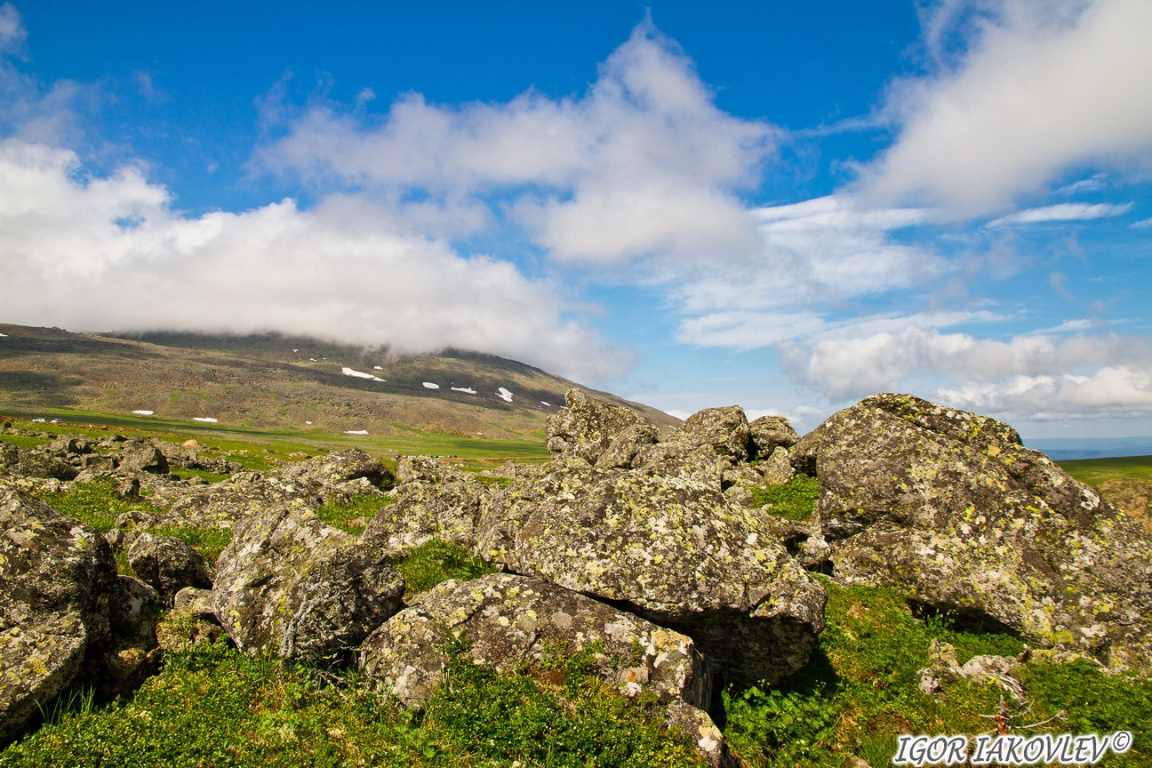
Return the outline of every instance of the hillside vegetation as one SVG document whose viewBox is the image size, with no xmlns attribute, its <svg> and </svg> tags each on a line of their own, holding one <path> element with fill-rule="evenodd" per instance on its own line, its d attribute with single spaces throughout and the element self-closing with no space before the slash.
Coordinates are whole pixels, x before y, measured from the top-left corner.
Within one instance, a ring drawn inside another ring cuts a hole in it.
<svg viewBox="0 0 1152 768">
<path fill-rule="evenodd" d="M 440 355 L 398 356 L 385 349 L 370 349 L 275 334 L 237 337 L 184 334 L 148 334 L 132 338 L 70 333 L 63 330 L 0 325 L 0 410 L 14 415 L 139 426 L 152 429 L 209 427 L 216 424 L 313 440 L 342 439 L 347 432 L 366 432 L 368 437 L 393 439 L 398 452 L 414 452 L 404 446 L 454 454 L 458 439 L 534 441 L 542 446 L 545 420 L 563 404 L 564 392 L 574 384 L 522 363 L 487 355 L 449 351 Z M 627 403 L 654 423 L 671 426 L 678 420 L 644 405 Z M 132 416 L 134 411 L 149 411 L 158 424 L 150 427 Z M 619 398 L 601 393 L 606 399 L 623 403 Z"/>
</svg>

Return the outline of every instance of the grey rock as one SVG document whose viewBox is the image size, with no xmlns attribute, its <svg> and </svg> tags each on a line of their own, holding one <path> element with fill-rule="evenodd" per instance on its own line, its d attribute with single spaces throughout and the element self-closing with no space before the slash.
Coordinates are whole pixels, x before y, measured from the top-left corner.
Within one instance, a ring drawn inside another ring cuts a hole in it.
<svg viewBox="0 0 1152 768">
<path fill-rule="evenodd" d="M 1097 492 L 1073 479 L 1042 454 L 1023 447 L 1015 431 L 1001 422 L 903 395 L 878 395 L 834 415 L 796 446 L 796 454 L 814 456 L 821 489 L 814 521 L 832 550 L 836 578 L 842 581 L 895 585 L 919 602 L 1013 629 L 1039 645 L 1085 652 L 1115 670 L 1152 670 L 1152 539 L 1146 529 L 1101 499 Z"/>
<path fill-rule="evenodd" d="M 595 464 L 616 439 L 631 428 L 641 428 L 648 424 L 640 415 L 626 407 L 602 401 L 580 389 L 572 388 L 565 395 L 566 408 L 552 415 L 549 419 L 547 429 L 548 449 L 556 458 L 579 458 L 590 464 Z M 617 456 L 628 451 L 619 446 L 615 452 Z"/>
<path fill-rule="evenodd" d="M 171 536 L 146 533 L 139 534 L 127 552 L 128 561 L 134 572 L 145 582 L 155 589 L 165 601 L 170 602 L 176 593 L 185 587 L 209 588 L 213 585 L 207 564 L 202 556 L 182 540 Z"/>
<path fill-rule="evenodd" d="M 106 641 L 110 635 L 109 602 L 117 571 L 110 547 L 97 531 L 62 515 L 44 503 L 25 496 L 9 486 L 0 484 L 0 593 L 0 743 L 14 736 L 37 711 L 37 705 L 46 704 L 72 682 L 79 671 L 87 650 Z"/>
<path fill-rule="evenodd" d="M 396 502 L 382 506 L 363 532 L 364 539 L 375 542 L 389 557 L 397 557 L 434 538 L 452 542 L 467 548 L 472 548 L 476 540 L 476 524 L 482 504 L 489 494 L 484 486 L 474 481 L 457 480 L 440 483 L 413 480 L 398 486 L 391 492 Z"/>
<path fill-rule="evenodd" d="M 394 615 L 365 641 L 360 657 L 361 668 L 406 706 L 421 706 L 442 681 L 447 660 L 446 641 L 462 641 L 467 657 L 509 672 L 522 663 L 539 663 L 558 651 L 574 655 L 595 642 L 603 646 L 595 659 L 598 673 L 630 697 L 649 691 L 665 703 L 679 698 L 698 708 L 708 705 L 712 682 L 692 639 L 550 583 L 511 574 L 491 574 L 469 582 L 447 581 L 423 594 L 417 604 Z"/>
<path fill-rule="evenodd" d="M 213 592 L 213 611 L 238 647 L 248 653 L 266 649 L 283 659 L 318 663 L 357 647 L 367 635 L 400 608 L 405 583 L 376 546 L 322 523 L 311 511 L 290 508 L 270 509 L 245 517 L 236 524 L 232 541 L 218 559 Z"/>
<path fill-rule="evenodd" d="M 600 471 L 577 462 L 554 465 L 548 474 L 512 483 L 482 516 L 476 552 L 480 557 L 505 564 L 508 569 L 604 600 L 692 637 L 718 673 L 734 681 L 776 680 L 804 666 L 823 626 L 824 591 L 787 553 L 781 545 L 762 536 L 754 511 L 730 505 L 719 491 L 699 482 L 632 471 Z"/>
<path fill-rule="evenodd" d="M 773 415 L 767 415 L 758 418 L 749 424 L 749 429 L 751 441 L 755 448 L 754 454 L 761 457 L 770 457 L 777 448 L 789 449 L 799 441 L 800 437 L 793 428 L 786 417 Z"/>
</svg>

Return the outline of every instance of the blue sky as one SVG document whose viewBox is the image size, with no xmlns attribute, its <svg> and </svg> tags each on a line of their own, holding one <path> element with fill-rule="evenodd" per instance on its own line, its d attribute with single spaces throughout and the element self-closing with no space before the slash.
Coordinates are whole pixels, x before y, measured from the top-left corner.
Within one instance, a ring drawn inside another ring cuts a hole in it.
<svg viewBox="0 0 1152 768">
<path fill-rule="evenodd" d="M 654 2 L 144 3 L 16 2 L 0 8 L 0 320 L 81 330 L 286 331 L 422 353 L 452 346 L 502 354 L 685 416 L 707 406 L 740 403 L 751 414 L 784 413 L 803 431 L 833 411 L 877 391 L 903 391 L 1007 420 L 1028 437 L 1152 435 L 1152 5 L 1144 0 L 946 0 L 934 3 Z"/>
</svg>

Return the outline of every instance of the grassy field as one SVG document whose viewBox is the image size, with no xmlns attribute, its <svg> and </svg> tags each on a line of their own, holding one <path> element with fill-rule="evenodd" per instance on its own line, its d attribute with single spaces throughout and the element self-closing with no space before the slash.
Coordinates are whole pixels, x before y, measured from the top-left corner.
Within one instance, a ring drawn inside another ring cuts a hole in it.
<svg viewBox="0 0 1152 768">
<path fill-rule="evenodd" d="M 131 436 L 149 436 L 176 443 L 192 439 L 219 452 L 251 469 L 265 469 L 269 459 L 285 460 L 293 453 L 316 454 L 321 451 L 358 447 L 376 456 L 427 455 L 461 458 L 467 470 L 496 465 L 508 459 L 519 461 L 545 460 L 548 456 L 543 433 L 530 440 L 486 439 L 442 434 L 406 428 L 397 436 L 350 435 L 319 430 L 264 430 L 249 427 L 130 415 L 110 414 L 55 407 L 28 411 L 5 409 L 0 412 L 0 419 L 13 421 L 15 425 L 29 430 L 88 435 L 97 438 L 113 432 Z M 0 434 L 0 439 L 29 448 L 36 438 Z M 33 422 L 32 418 L 45 418 L 47 422 Z M 50 423 L 50 419 L 59 419 L 59 423 Z"/>
<path fill-rule="evenodd" d="M 1152 456 L 1127 457 L 1061 461 L 1057 462 L 1064 470 L 1077 479 L 1089 485 L 1098 486 L 1110 480 L 1121 479 L 1139 480 L 1145 482 L 1152 482 Z"/>
</svg>

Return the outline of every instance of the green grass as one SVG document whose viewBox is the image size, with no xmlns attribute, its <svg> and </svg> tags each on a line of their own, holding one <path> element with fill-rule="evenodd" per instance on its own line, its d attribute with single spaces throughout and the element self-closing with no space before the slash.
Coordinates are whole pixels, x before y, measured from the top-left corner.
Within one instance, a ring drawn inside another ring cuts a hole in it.
<svg viewBox="0 0 1152 768">
<path fill-rule="evenodd" d="M 438 540 L 432 540 L 414 549 L 406 558 L 398 562 L 396 567 L 404 577 L 406 585 L 406 597 L 425 591 L 442 582 L 451 579 L 466 581 L 499 570 L 479 558 L 473 557 L 469 552 L 454 544 Z"/>
<path fill-rule="evenodd" d="M 1058 465 L 1075 478 L 1089 485 L 1096 486 L 1113 479 L 1131 479 L 1152 482 L 1152 456 L 1129 457 L 1060 461 Z"/>
<path fill-rule="evenodd" d="M 27 450 L 49 442 L 52 440 L 46 437 L 18 435 L 0 433 L 0 442 L 8 443 L 16 446 L 22 450 Z"/>
<path fill-rule="evenodd" d="M 351 501 L 342 503 L 326 503 L 316 511 L 317 516 L 327 524 L 350 533 L 358 534 L 363 531 L 364 525 L 352 525 L 351 521 L 361 519 L 366 522 L 371 520 L 382 507 L 395 502 L 392 498 L 373 495 L 362 495 L 353 498 Z"/>
<path fill-rule="evenodd" d="M 132 699 L 65 711 L 51 723 L 0 753 L 0 768 L 65 765 L 117 768 L 263 768 L 391 766 L 508 766 L 514 764 L 559 768 L 627 766 L 662 768 L 701 765 L 687 740 L 664 729 L 651 706 L 631 703 L 588 674 L 590 660 L 579 655 L 555 661 L 569 673 L 561 690 L 546 690 L 535 684 L 528 669 L 516 676 L 500 675 L 457 655 L 450 659 L 447 684 L 440 688 L 423 714 L 404 712 L 351 671 L 336 675 L 281 665 L 273 659 L 246 656 L 219 642 L 167 655 L 162 673 L 148 680 Z"/>
<path fill-rule="evenodd" d="M 817 480 L 803 475 L 798 475 L 781 485 L 756 486 L 751 489 L 755 506 L 771 505 L 764 510 L 776 516 L 798 521 L 804 521 L 810 519 L 817 501 L 819 488 Z"/>
<path fill-rule="evenodd" d="M 231 424 L 205 424 L 179 419 L 103 413 L 58 407 L 45 407 L 27 412 L 7 409 L 0 415 L 27 429 L 102 437 L 113 431 L 127 435 L 150 436 L 177 443 L 194 438 L 203 445 L 220 450 L 228 460 L 238 461 L 248 469 L 263 471 L 271 467 L 275 461 L 289 460 L 289 453 L 302 452 L 312 455 L 327 450 L 357 447 L 377 456 L 420 455 L 454 456 L 466 460 L 547 460 L 549 456 L 544 440 L 487 439 L 429 432 L 409 428 L 398 436 L 358 436 L 326 431 L 318 428 L 305 430 L 270 430 Z M 61 424 L 32 423 L 30 418 L 41 417 L 60 417 Z M 474 468 L 478 469 L 492 464 L 479 462 Z"/>
<path fill-rule="evenodd" d="M 1017 655 L 1025 649 L 1022 641 L 1010 635 L 961 629 L 946 616 L 916 617 L 897 591 L 859 586 L 847 588 L 825 581 L 829 598 L 821 646 L 806 669 L 776 687 L 762 686 L 723 692 L 728 713 L 727 738 L 750 766 L 780 768 L 798 765 L 830 768 L 843 765 L 849 755 L 859 755 L 875 766 L 886 764 L 894 753 L 897 734 L 965 734 L 971 737 L 992 730 L 992 722 L 983 716 L 996 712 L 1002 691 L 992 683 L 968 681 L 947 682 L 944 693 L 933 697 L 919 691 L 917 671 L 926 666 L 932 640 L 954 644 L 961 665 L 976 654 Z M 1152 681 L 1132 682 L 1106 676 L 1087 664 L 1053 665 L 1036 663 L 1025 666 L 1020 676 L 1033 703 L 1029 713 L 1011 721 L 1014 727 L 1027 726 L 1066 711 L 1066 718 L 1026 733 L 1108 733 L 1125 728 L 1133 733 L 1136 745 L 1127 756 L 1106 758 L 1101 765 L 1144 766 L 1152 761 Z"/>
</svg>

